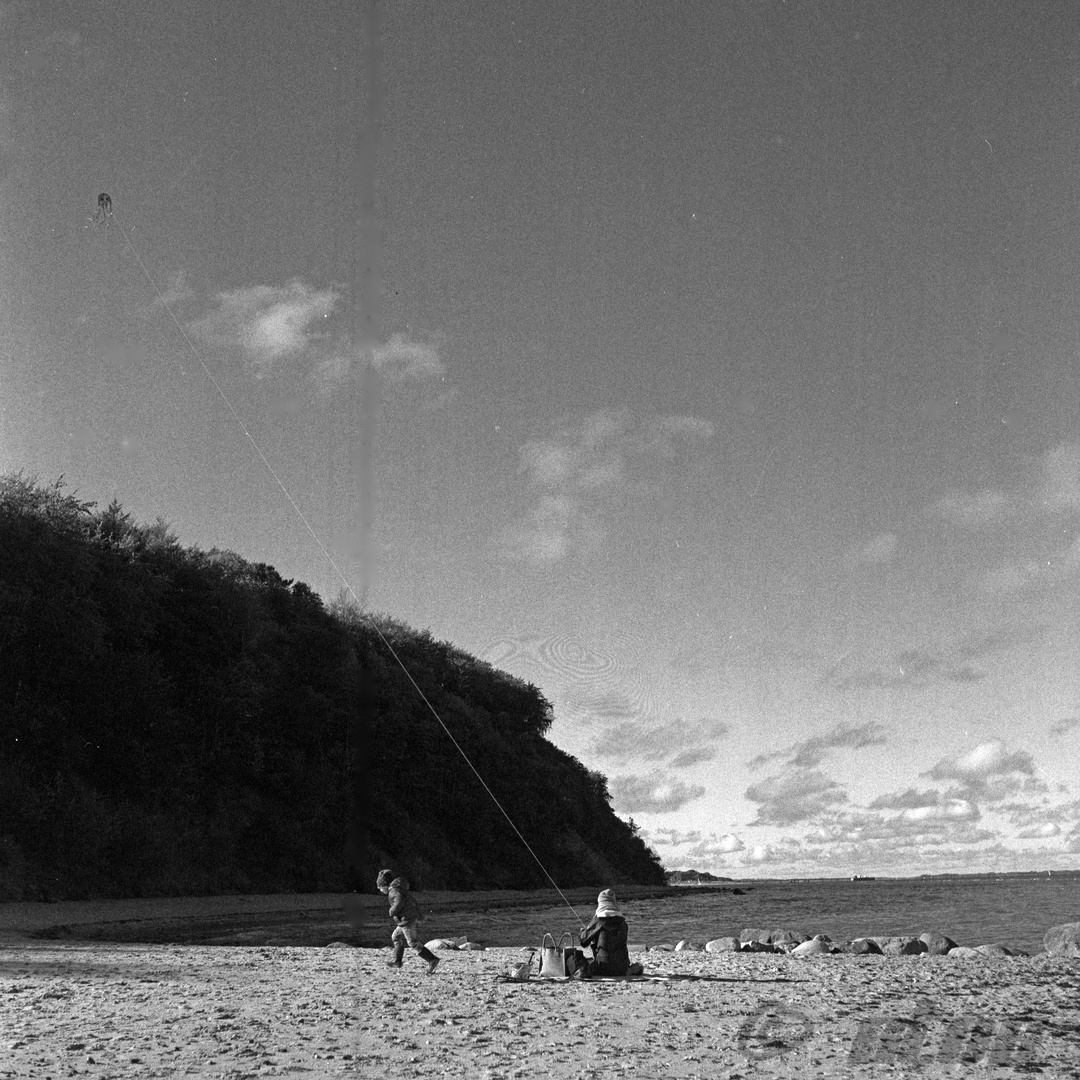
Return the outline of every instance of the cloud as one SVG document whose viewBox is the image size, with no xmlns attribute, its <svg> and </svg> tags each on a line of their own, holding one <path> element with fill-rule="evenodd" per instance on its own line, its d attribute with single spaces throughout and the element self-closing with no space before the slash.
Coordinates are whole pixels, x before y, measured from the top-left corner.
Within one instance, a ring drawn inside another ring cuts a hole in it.
<svg viewBox="0 0 1080 1080">
<path fill-rule="evenodd" d="M 446 372 L 438 350 L 434 345 L 414 340 L 402 333 L 393 333 L 387 342 L 375 348 L 372 355 L 373 366 L 388 379 L 395 381 L 417 381 L 441 377 Z"/>
<path fill-rule="evenodd" d="M 642 830 L 642 834 L 649 846 L 681 846 L 688 843 L 696 843 L 702 839 L 700 831 L 694 830 L 683 832 L 673 828 L 661 828 L 652 830 Z"/>
<path fill-rule="evenodd" d="M 1014 499 L 1001 491 L 985 490 L 974 494 L 954 493 L 941 497 L 931 504 L 931 508 L 949 523 L 970 528 L 986 527 L 1006 520 L 1013 512 L 1015 508 Z"/>
<path fill-rule="evenodd" d="M 713 424 L 693 417 L 669 416 L 640 416 L 627 409 L 605 409 L 589 415 L 544 438 L 531 440 L 521 446 L 519 472 L 533 505 L 525 514 L 499 534 L 497 548 L 502 559 L 538 563 L 554 563 L 577 551 L 596 549 L 607 533 L 603 520 L 603 499 L 659 464 L 669 467 L 713 437 Z"/>
<path fill-rule="evenodd" d="M 829 751 L 836 749 L 861 749 L 868 746 L 879 745 L 886 743 L 883 726 L 873 720 L 858 726 L 838 723 L 828 732 L 792 744 L 782 749 L 755 757 L 748 764 L 750 768 L 757 768 L 772 760 L 785 759 L 790 766 L 801 768 L 814 768 L 822 762 Z"/>
<path fill-rule="evenodd" d="M 881 564 L 891 561 L 896 552 L 898 544 L 898 537 L 892 533 L 882 533 L 873 537 L 856 552 L 854 558 L 857 563 L 870 565 Z"/>
<path fill-rule="evenodd" d="M 595 689 L 575 687 L 565 697 L 566 705 L 574 711 L 576 724 L 594 726 L 599 729 L 591 749 L 596 756 L 616 761 L 637 760 L 655 762 L 666 760 L 669 767 L 681 770 L 716 757 L 718 743 L 730 734 L 731 726 L 724 720 L 711 716 L 690 719 L 683 717 L 663 718 L 640 706 L 622 689 Z"/>
<path fill-rule="evenodd" d="M 1080 727 L 1080 716 L 1071 716 L 1063 719 L 1051 727 L 1050 734 L 1057 736 L 1063 736 L 1075 730 Z"/>
<path fill-rule="evenodd" d="M 993 739 L 979 744 L 964 754 L 941 759 L 924 775 L 933 780 L 956 780 L 960 782 L 958 794 L 962 797 L 977 798 L 992 802 L 1000 801 L 1018 792 L 1036 793 L 1046 789 L 1046 785 L 1034 778 L 1035 766 L 1030 754 L 1020 750 L 1008 752 L 1000 739 Z"/>
<path fill-rule="evenodd" d="M 611 782 L 612 805 L 617 812 L 630 814 L 639 812 L 658 813 L 672 812 L 703 795 L 706 789 L 699 785 L 687 785 L 681 782 L 673 781 L 661 773 L 655 772 L 647 776 L 633 776 L 615 777 Z"/>
<path fill-rule="evenodd" d="M 1060 835 L 1062 830 L 1060 825 L 1056 822 L 1046 822 L 1041 825 L 1024 829 L 1016 833 L 1017 839 L 1047 839 Z"/>
<path fill-rule="evenodd" d="M 892 689 L 911 685 L 920 686 L 936 682 L 960 684 L 977 682 L 986 677 L 986 673 L 973 666 L 971 661 L 983 659 L 1002 651 L 1038 640 L 1045 633 L 1041 627 L 1003 628 L 988 634 L 970 636 L 946 647 L 913 647 L 899 651 L 889 668 L 877 668 L 841 676 L 841 663 L 833 664 L 820 679 L 822 685 L 833 685 L 837 690 L 860 689 Z"/>
<path fill-rule="evenodd" d="M 376 347 L 371 354 L 371 363 L 387 383 L 400 385 L 410 383 L 418 384 L 441 379 L 446 371 L 437 344 L 413 339 L 402 333 L 393 333 L 387 342 Z M 337 351 L 315 363 L 311 375 L 318 397 L 324 401 L 330 400 L 356 378 L 366 360 L 361 350 L 349 348 Z"/>
<path fill-rule="evenodd" d="M 688 768 L 701 763 L 712 760 L 716 757 L 717 751 L 716 747 L 698 746 L 684 751 L 675 756 L 669 763 L 670 767 L 674 769 Z"/>
<path fill-rule="evenodd" d="M 1039 499 L 1043 508 L 1050 513 L 1080 509 L 1080 443 L 1064 443 L 1047 453 L 1042 463 L 1042 482 Z"/>
<path fill-rule="evenodd" d="M 809 819 L 838 804 L 846 802 L 848 797 L 839 784 L 814 769 L 776 775 L 752 786 L 745 791 L 745 797 L 758 805 L 758 816 L 750 825 L 789 825 Z"/>
<path fill-rule="evenodd" d="M 173 309 L 194 295 L 193 290 L 187 285 L 186 276 L 184 270 L 179 270 L 170 277 L 169 282 L 164 291 L 154 297 L 151 303 L 151 309 Z"/>
<path fill-rule="evenodd" d="M 268 375 L 279 361 L 302 354 L 319 335 L 312 328 L 312 323 L 331 314 L 339 298 L 335 289 L 320 290 L 295 279 L 283 287 L 259 285 L 218 293 L 214 310 L 188 324 L 188 330 L 205 345 L 226 350 L 239 349 L 252 372 L 259 378 Z"/>
</svg>

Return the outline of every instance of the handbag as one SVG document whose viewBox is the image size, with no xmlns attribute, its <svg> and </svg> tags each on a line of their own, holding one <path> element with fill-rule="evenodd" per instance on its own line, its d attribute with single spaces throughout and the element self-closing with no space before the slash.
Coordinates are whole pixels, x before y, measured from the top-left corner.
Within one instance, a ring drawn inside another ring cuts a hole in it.
<svg viewBox="0 0 1080 1080">
<path fill-rule="evenodd" d="M 573 943 L 573 934 L 566 932 L 561 936 L 558 946 L 550 933 L 545 933 L 540 950 L 540 965 L 539 978 L 566 978 L 571 973 L 568 967 L 568 959 L 581 950 L 575 950 Z M 569 939 L 569 945 L 562 944 Z"/>
</svg>

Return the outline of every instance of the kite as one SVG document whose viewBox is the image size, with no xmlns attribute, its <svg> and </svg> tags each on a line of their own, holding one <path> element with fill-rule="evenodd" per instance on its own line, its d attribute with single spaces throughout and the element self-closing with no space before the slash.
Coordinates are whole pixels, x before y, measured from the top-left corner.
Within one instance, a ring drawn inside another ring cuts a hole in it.
<svg viewBox="0 0 1080 1080">
<path fill-rule="evenodd" d="M 113 217 L 112 208 L 112 201 L 109 194 L 104 192 L 98 195 L 97 204 L 97 208 L 92 219 L 93 223 L 98 224 L 104 223 L 106 227 Z"/>
</svg>

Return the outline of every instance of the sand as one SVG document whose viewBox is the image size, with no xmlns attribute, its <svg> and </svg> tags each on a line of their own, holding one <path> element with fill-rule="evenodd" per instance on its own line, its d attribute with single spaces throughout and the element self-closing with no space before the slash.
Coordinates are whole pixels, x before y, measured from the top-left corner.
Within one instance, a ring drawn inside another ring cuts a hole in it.
<svg viewBox="0 0 1080 1080">
<path fill-rule="evenodd" d="M 11 941 L 0 947 L 0 1077 L 250 1077 L 284 1075 L 383 1077 L 737 1077 L 1004 1076 L 1080 1077 L 1080 1028 L 1077 1014 L 1080 962 L 1044 957 L 985 960 L 918 957 L 832 956 L 800 960 L 788 956 L 650 952 L 638 955 L 650 973 L 698 974 L 699 980 L 630 983 L 496 982 L 524 953 L 517 949 L 443 953 L 433 976 L 413 953 L 400 971 L 386 967 L 389 949 L 113 945 L 97 943 Z"/>
</svg>

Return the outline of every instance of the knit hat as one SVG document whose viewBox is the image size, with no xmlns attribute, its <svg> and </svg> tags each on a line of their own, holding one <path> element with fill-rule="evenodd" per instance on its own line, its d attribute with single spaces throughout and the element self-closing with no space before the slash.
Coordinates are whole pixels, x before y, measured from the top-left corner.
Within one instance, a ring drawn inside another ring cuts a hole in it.
<svg viewBox="0 0 1080 1080">
<path fill-rule="evenodd" d="M 376 884 L 379 889 L 389 886 L 394 879 L 394 874 L 392 870 L 386 869 L 382 869 L 378 875 Z"/>
<path fill-rule="evenodd" d="M 617 911 L 615 894 L 612 889 L 607 889 L 598 894 L 598 903 L 596 911 L 596 917 L 611 916 L 621 916 L 621 912 Z"/>
</svg>

